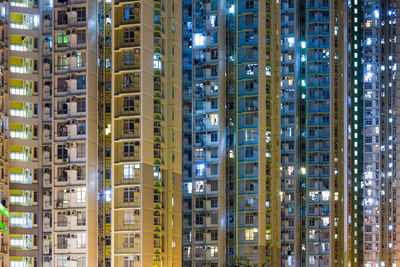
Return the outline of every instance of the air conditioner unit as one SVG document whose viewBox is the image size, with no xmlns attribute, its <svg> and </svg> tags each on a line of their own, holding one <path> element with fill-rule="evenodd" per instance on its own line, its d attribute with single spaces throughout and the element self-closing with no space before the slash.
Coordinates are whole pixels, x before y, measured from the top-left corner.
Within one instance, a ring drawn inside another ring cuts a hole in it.
<svg viewBox="0 0 400 267">
<path fill-rule="evenodd" d="M 140 236 L 137 232 L 136 234 L 135 232 L 134 237 L 140 237 Z"/>
<path fill-rule="evenodd" d="M 135 211 L 134 209 L 134 214 L 137 215 L 141 214 L 140 213 L 140 210 L 136 209 Z"/>
<path fill-rule="evenodd" d="M 133 190 L 135 192 L 139 192 L 139 187 L 134 187 Z"/>
<path fill-rule="evenodd" d="M 135 54 L 140 53 L 140 49 L 136 48 L 135 50 L 134 48 L 134 53 L 137 53 Z"/>
<path fill-rule="evenodd" d="M 140 257 L 139 256 L 135 256 L 132 258 L 136 261 L 139 261 Z"/>
</svg>

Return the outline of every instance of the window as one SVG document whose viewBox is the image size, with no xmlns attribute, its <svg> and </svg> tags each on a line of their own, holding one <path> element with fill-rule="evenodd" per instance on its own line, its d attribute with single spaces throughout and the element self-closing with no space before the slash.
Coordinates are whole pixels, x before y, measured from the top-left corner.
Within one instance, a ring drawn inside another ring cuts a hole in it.
<svg viewBox="0 0 400 267">
<path fill-rule="evenodd" d="M 134 262 L 134 257 L 132 256 L 127 256 L 123 258 L 123 267 L 135 267 Z"/>
<path fill-rule="evenodd" d="M 211 181 L 211 191 L 217 191 L 218 189 L 218 182 L 216 181 Z"/>
<path fill-rule="evenodd" d="M 245 18 L 245 26 L 252 26 L 254 23 L 254 16 L 252 15 L 246 15 Z"/>
<path fill-rule="evenodd" d="M 57 114 L 62 115 L 68 114 L 68 106 L 66 102 L 64 101 L 59 100 L 58 102 L 57 100 Z"/>
<path fill-rule="evenodd" d="M 86 167 L 84 166 L 77 166 L 77 180 L 80 181 L 86 180 Z"/>
<path fill-rule="evenodd" d="M 57 215 L 57 226 L 62 227 L 68 226 L 68 220 L 66 214 L 66 212 L 58 212 Z"/>
<path fill-rule="evenodd" d="M 210 232 L 211 236 L 211 241 L 217 241 L 218 239 L 218 230 L 211 230 L 211 234 Z"/>
<path fill-rule="evenodd" d="M 212 198 L 211 201 L 211 208 L 218 208 L 218 198 Z"/>
<path fill-rule="evenodd" d="M 135 29 L 133 28 L 126 28 L 125 30 L 124 28 L 123 39 L 124 43 L 133 43 L 135 40 Z"/>
<path fill-rule="evenodd" d="M 210 256 L 213 257 L 218 257 L 218 246 L 211 246 Z"/>
<path fill-rule="evenodd" d="M 254 240 L 254 230 L 252 229 L 246 229 L 245 232 L 245 239 L 246 241 L 250 241 Z"/>
<path fill-rule="evenodd" d="M 86 88 L 86 76 L 84 75 L 79 75 L 75 78 L 77 78 L 77 90 L 85 90 Z"/>
<path fill-rule="evenodd" d="M 79 98 L 76 100 L 77 106 L 77 112 L 85 112 L 86 110 L 86 99 L 84 98 Z"/>
<path fill-rule="evenodd" d="M 123 148 L 123 156 L 126 157 L 134 157 L 135 153 L 134 152 L 134 143 L 132 142 L 126 142 L 128 143 L 124 143 Z"/>
<path fill-rule="evenodd" d="M 57 248 L 60 249 L 67 249 L 68 247 L 67 234 L 60 234 L 58 235 L 57 236 Z M 58 266 L 60 266 L 59 264 Z M 62 264 L 61 266 L 63 266 Z"/>
<path fill-rule="evenodd" d="M 86 224 L 86 213 L 83 211 L 78 211 L 76 212 L 77 216 L 76 214 L 77 220 L 77 225 L 80 226 L 85 226 Z"/>
<path fill-rule="evenodd" d="M 64 47 L 68 46 L 68 38 L 66 32 L 59 32 L 61 33 L 57 33 L 57 43 L 58 47 Z"/>
<path fill-rule="evenodd" d="M 218 50 L 216 49 L 211 49 L 210 53 L 211 51 L 211 60 L 217 60 L 218 58 Z"/>
<path fill-rule="evenodd" d="M 123 202 L 126 203 L 133 203 L 135 199 L 134 198 L 134 192 L 135 192 L 134 188 L 124 188 L 123 195 Z"/>
<path fill-rule="evenodd" d="M 254 0 L 246 0 L 245 4 L 245 8 L 248 9 L 254 9 L 255 4 L 254 6 Z"/>
<path fill-rule="evenodd" d="M 66 124 L 67 123 L 58 123 L 57 126 L 57 136 L 60 137 L 64 137 L 68 135 L 68 130 Z"/>
<path fill-rule="evenodd" d="M 255 189 L 255 181 L 253 180 L 246 180 L 245 183 L 245 190 L 248 191 L 254 191 Z"/>
<path fill-rule="evenodd" d="M 68 175 L 66 167 L 61 167 L 57 168 L 57 181 L 60 182 L 67 182 L 68 180 Z"/>
<path fill-rule="evenodd" d="M 57 259 L 57 267 L 68 267 L 68 263 L 67 256 L 58 256 Z M 21 266 L 23 266 L 22 264 Z"/>
<path fill-rule="evenodd" d="M 254 224 L 254 215 L 251 213 L 246 213 L 245 216 L 245 224 Z"/>
<path fill-rule="evenodd" d="M 77 236 L 77 248 L 86 248 L 86 233 L 78 233 Z"/>
<path fill-rule="evenodd" d="M 75 189 L 76 191 L 76 202 L 79 203 L 85 203 L 86 201 L 86 188 L 79 188 Z"/>
<path fill-rule="evenodd" d="M 68 158 L 68 152 L 66 148 L 65 149 L 65 145 L 58 145 L 57 148 L 57 159 L 64 159 Z"/>
<path fill-rule="evenodd" d="M 204 190 L 204 181 L 196 181 L 195 184 L 195 192 L 203 192 Z"/>
<path fill-rule="evenodd" d="M 134 120 L 132 119 L 127 119 L 129 120 L 124 120 L 123 123 L 123 133 L 126 134 L 133 134 L 134 132 Z"/>
<path fill-rule="evenodd" d="M 195 207 L 198 209 L 203 209 L 204 207 L 204 203 L 203 199 L 199 198 L 196 198 L 195 203 Z"/>
<path fill-rule="evenodd" d="M 86 133 L 86 121 L 84 120 L 78 120 L 77 123 L 77 135 L 85 135 Z"/>
<path fill-rule="evenodd" d="M 85 67 L 86 65 L 86 53 L 84 52 L 77 52 L 76 61 L 77 68 L 78 67 Z"/>
<path fill-rule="evenodd" d="M 212 132 L 210 133 L 211 137 L 211 142 L 218 142 L 218 132 Z"/>
<path fill-rule="evenodd" d="M 245 150 L 245 158 L 253 158 L 254 156 L 254 147 L 246 147 Z"/>
<path fill-rule="evenodd" d="M 123 111 L 133 111 L 135 110 L 134 103 L 134 97 L 130 96 L 126 97 L 124 97 L 123 102 Z"/>
<path fill-rule="evenodd" d="M 218 126 L 218 114 L 211 114 L 210 117 L 210 124 L 213 126 Z"/>
<path fill-rule="evenodd" d="M 84 143 L 78 143 L 77 146 L 77 158 L 85 158 L 86 156 L 86 144 Z"/>
<path fill-rule="evenodd" d="M 86 31 L 84 30 L 76 30 L 77 40 L 77 44 L 86 44 Z"/>
<path fill-rule="evenodd" d="M 124 248 L 134 248 L 134 240 L 135 234 L 131 233 L 128 233 L 123 235 L 124 242 L 123 244 Z"/>
<path fill-rule="evenodd" d="M 86 8 L 84 7 L 78 7 L 77 9 L 76 7 L 77 17 L 77 21 L 80 22 L 85 22 L 86 20 Z"/>
<path fill-rule="evenodd" d="M 204 237 L 203 232 L 201 231 L 196 231 L 195 234 L 195 241 L 203 241 Z"/>
<path fill-rule="evenodd" d="M 124 8 L 123 17 L 124 15 L 124 20 L 131 20 L 135 18 L 134 10 L 134 6 L 132 5 L 125 5 Z"/>
<path fill-rule="evenodd" d="M 124 165 L 123 170 L 123 179 L 125 180 L 134 179 L 135 177 L 135 169 L 139 169 L 139 165 L 137 164 L 133 165 Z"/>
<path fill-rule="evenodd" d="M 124 51 L 123 60 L 124 58 L 123 63 L 125 66 L 130 65 L 134 65 L 135 63 L 134 52 L 132 51 Z"/>
<path fill-rule="evenodd" d="M 57 25 L 64 25 L 68 24 L 68 19 L 66 11 L 59 11 L 57 14 Z"/>
<path fill-rule="evenodd" d="M 196 224 L 198 225 L 202 225 L 204 220 L 203 216 L 200 214 L 196 214 L 195 219 Z"/>
<path fill-rule="evenodd" d="M 134 88 L 134 78 L 135 74 L 131 73 L 127 73 L 129 74 L 124 74 L 123 79 L 123 87 L 126 88 Z"/>
<path fill-rule="evenodd" d="M 135 224 L 134 215 L 134 211 L 131 210 L 127 211 L 125 209 L 123 217 L 123 224 L 126 225 L 133 225 Z"/>
</svg>

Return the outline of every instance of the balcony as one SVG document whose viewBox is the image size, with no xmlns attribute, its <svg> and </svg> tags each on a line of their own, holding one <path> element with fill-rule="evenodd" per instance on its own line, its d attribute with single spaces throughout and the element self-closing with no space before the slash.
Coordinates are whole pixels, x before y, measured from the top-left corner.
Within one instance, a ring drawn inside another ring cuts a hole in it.
<svg viewBox="0 0 400 267">
<path fill-rule="evenodd" d="M 10 50 L 12 51 L 25 52 L 37 52 L 38 50 L 38 41 L 37 39 L 33 37 L 16 35 L 11 35 L 10 38 Z"/>
<path fill-rule="evenodd" d="M 32 206 L 37 205 L 37 196 L 34 191 L 26 190 L 10 190 L 10 205 L 21 206 Z"/>
<path fill-rule="evenodd" d="M 11 13 L 10 16 L 10 28 L 14 29 L 33 30 L 37 30 L 39 29 L 39 25 L 40 15 L 24 14 Z"/>
<path fill-rule="evenodd" d="M 77 187 L 73 188 L 59 189 L 55 190 L 56 199 L 54 204 L 54 208 L 56 209 L 77 208 L 82 208 L 86 207 L 87 203 L 86 196 L 87 196 L 85 187 Z"/>
<path fill-rule="evenodd" d="M 37 246 L 34 241 L 34 237 L 35 236 L 31 235 L 10 234 L 10 249 L 13 250 L 36 250 L 37 248 Z"/>
<path fill-rule="evenodd" d="M 10 94 L 13 95 L 19 95 L 28 96 L 37 95 L 36 89 L 37 85 L 37 83 L 33 81 L 23 80 L 17 80 L 11 79 L 10 82 Z"/>
<path fill-rule="evenodd" d="M 56 214 L 54 229 L 56 231 L 73 231 L 86 230 L 86 211 L 68 210 L 64 211 L 58 211 Z"/>
<path fill-rule="evenodd" d="M 37 74 L 38 72 L 37 60 L 32 59 L 28 58 L 12 57 L 10 57 L 10 71 L 11 73 L 30 74 Z"/>
<path fill-rule="evenodd" d="M 11 123 L 10 126 L 10 138 L 16 139 L 31 140 L 38 140 L 38 135 L 37 137 L 38 131 L 37 126 L 29 124 L 21 124 Z"/>
<path fill-rule="evenodd" d="M 66 255 L 69 255 L 79 253 L 85 253 L 86 251 L 86 235 L 85 233 L 77 232 L 70 232 L 66 233 L 59 233 L 55 235 L 54 242 L 54 253 L 59 254 L 57 253 L 62 253 Z M 69 262 L 67 266 L 72 266 L 73 262 Z"/>
<path fill-rule="evenodd" d="M 11 0 L 10 2 L 10 6 L 18 7 L 29 8 L 38 8 L 38 3 L 37 1 L 23 0 Z"/>
<path fill-rule="evenodd" d="M 10 212 L 10 227 L 21 228 L 30 228 L 36 227 L 38 226 L 33 223 L 34 218 L 34 214 L 33 213 L 21 212 Z"/>
<path fill-rule="evenodd" d="M 24 146 L 10 146 L 10 161 L 29 162 L 36 162 L 37 160 L 37 149 L 36 147 Z"/>
<path fill-rule="evenodd" d="M 26 102 L 10 102 L 10 116 L 14 117 L 29 118 L 37 118 L 38 115 L 37 104 L 30 103 Z"/>
</svg>

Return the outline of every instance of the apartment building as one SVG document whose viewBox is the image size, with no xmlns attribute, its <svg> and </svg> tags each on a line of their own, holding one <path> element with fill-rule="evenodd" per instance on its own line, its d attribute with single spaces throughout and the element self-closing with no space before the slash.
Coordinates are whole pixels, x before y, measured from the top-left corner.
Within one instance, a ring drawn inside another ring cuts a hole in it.
<svg viewBox="0 0 400 267">
<path fill-rule="evenodd" d="M 280 133 L 280 95 L 279 88 L 280 78 L 279 53 L 271 53 L 280 50 L 279 5 L 276 1 L 220 1 L 216 0 L 204 1 L 183 1 L 183 188 L 183 266 L 220 266 L 226 263 L 234 263 L 238 257 L 245 258 L 253 264 L 280 264 L 280 198 L 279 191 L 273 188 L 280 188 L 280 144 L 277 138 Z"/>
<path fill-rule="evenodd" d="M 352 202 L 353 198 L 352 190 L 357 191 L 357 186 L 351 183 L 352 175 L 361 169 L 350 162 L 352 150 L 349 133 L 358 127 L 349 119 L 351 114 L 351 96 L 357 104 L 357 97 L 349 94 L 348 33 L 349 7 L 347 1 L 319 0 L 302 1 L 285 0 L 281 2 L 282 61 L 281 102 L 282 108 L 281 135 L 282 203 L 282 266 L 347 266 L 352 259 L 348 249 L 358 242 L 349 237 L 351 230 L 350 225 L 352 221 L 351 210 L 361 208 Z"/>
<path fill-rule="evenodd" d="M 112 266 L 179 266 L 181 262 L 181 147 L 181 72 L 181 1 L 146 1 L 114 0 L 112 8 L 112 169 Z"/>
<path fill-rule="evenodd" d="M 398 69 L 399 49 L 399 42 L 398 38 L 399 28 L 397 21 L 400 11 L 400 1 L 372 1 L 366 0 L 361 2 L 363 30 L 363 51 L 362 55 L 363 65 L 363 87 L 364 97 L 363 101 L 364 131 L 364 157 L 363 161 L 364 173 L 362 182 L 364 187 L 363 194 L 363 212 L 364 216 L 363 247 L 365 266 L 371 267 L 380 266 L 399 266 L 400 262 L 399 245 L 398 239 L 400 230 L 398 225 L 399 211 L 399 190 L 398 154 L 396 148 L 398 144 L 398 93 L 400 74 Z"/>
</svg>

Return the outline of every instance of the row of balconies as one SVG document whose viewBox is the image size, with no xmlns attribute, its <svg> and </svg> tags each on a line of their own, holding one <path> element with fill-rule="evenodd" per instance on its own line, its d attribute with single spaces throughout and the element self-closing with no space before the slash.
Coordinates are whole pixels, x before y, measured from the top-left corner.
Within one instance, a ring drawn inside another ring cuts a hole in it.
<svg viewBox="0 0 400 267">
<path fill-rule="evenodd" d="M 84 210 L 80 211 L 72 210 L 67 210 L 69 211 L 65 211 L 57 212 L 54 224 L 54 230 L 57 231 L 73 231 L 86 230 L 86 211 Z"/>
<path fill-rule="evenodd" d="M 76 120 L 72 119 L 74 120 L 69 120 L 61 122 L 57 122 L 57 131 L 55 134 L 54 141 L 59 142 L 71 140 L 75 140 L 84 139 L 86 138 L 86 121 L 84 120 Z"/>
<path fill-rule="evenodd" d="M 56 150 L 54 153 L 54 163 L 56 164 L 77 163 L 82 163 L 86 162 L 86 152 L 85 143 L 69 142 L 65 143 L 57 143 Z M 48 154 L 48 151 L 44 151 L 47 152 Z"/>
<path fill-rule="evenodd" d="M 57 32 L 56 34 L 57 42 L 55 42 L 54 47 L 55 52 L 62 52 L 67 51 L 73 49 L 84 49 L 86 45 L 86 31 L 84 30 L 68 30 L 65 32 Z"/>
<path fill-rule="evenodd" d="M 54 246 L 54 253 L 59 254 L 57 253 L 67 254 L 69 254 L 67 255 L 79 253 L 79 254 L 83 253 L 83 255 L 86 251 L 86 237 L 80 237 L 78 236 L 82 233 L 78 232 L 71 232 L 63 234 L 60 233 L 55 235 L 55 237 L 53 240 Z"/>
<path fill-rule="evenodd" d="M 61 100 L 57 100 L 57 102 L 54 119 L 65 119 L 72 118 L 85 117 L 86 115 L 86 103 L 80 103 L 79 108 L 78 107 L 78 102 L 76 101 L 83 101 L 81 100 L 85 98 L 71 97 L 70 98 L 66 98 Z"/>
<path fill-rule="evenodd" d="M 82 72 L 86 71 L 86 56 L 85 52 L 79 52 L 73 51 L 75 52 L 69 52 L 65 54 L 57 56 L 56 61 L 55 70 L 55 74 L 65 74 L 71 72 Z"/>
<path fill-rule="evenodd" d="M 39 28 L 40 17 L 39 15 L 29 14 L 25 14 L 11 13 L 10 16 L 10 28 L 15 29 L 34 30 L 38 30 Z"/>
<path fill-rule="evenodd" d="M 86 188 L 84 187 L 73 187 L 75 188 L 57 189 L 55 191 L 56 198 L 54 201 L 54 208 L 57 209 L 66 209 L 81 208 L 86 207 L 86 201 L 87 203 L 86 196 Z"/>
</svg>

